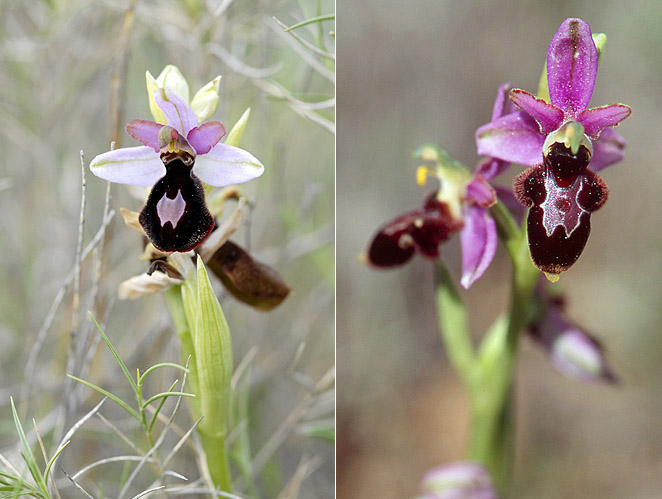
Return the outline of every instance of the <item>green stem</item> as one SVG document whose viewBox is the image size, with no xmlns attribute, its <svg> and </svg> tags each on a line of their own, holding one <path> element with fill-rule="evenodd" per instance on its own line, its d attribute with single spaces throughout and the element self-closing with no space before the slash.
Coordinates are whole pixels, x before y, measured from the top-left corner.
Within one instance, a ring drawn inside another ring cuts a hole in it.
<svg viewBox="0 0 662 499">
<path fill-rule="evenodd" d="M 460 375 L 468 387 L 472 385 L 472 371 L 475 357 L 470 337 L 466 309 L 453 279 L 443 261 L 439 259 L 436 263 L 436 300 L 439 329 L 450 361 L 454 368 Z"/>
<path fill-rule="evenodd" d="M 540 274 L 530 260 L 525 229 L 518 227 L 511 214 L 500 202 L 491 209 L 501 241 L 511 257 L 512 271 L 508 315 L 504 318 L 498 319 L 482 343 L 474 367 L 471 388 L 471 404 L 472 430 L 469 448 L 469 458 L 483 464 L 490 472 L 498 489 L 504 494 L 509 488 L 512 465 L 513 443 L 513 391 L 512 386 L 513 374 L 520 337 L 529 316 L 533 292 Z"/>
<path fill-rule="evenodd" d="M 513 266 L 508 314 L 497 319 L 476 352 L 471 343 L 466 309 L 452 278 L 443 262 L 438 261 L 436 268 L 436 294 L 439 328 L 450 362 L 468 386 L 470 392 L 472 425 L 469 449 L 469 458 L 484 465 L 490 472 L 498 489 L 503 493 L 508 489 L 511 471 L 513 447 L 512 401 L 513 397 L 512 384 L 513 373 L 520 336 L 529 315 L 534 287 L 541 273 L 531 264 L 525 230 L 520 228 L 504 205 L 498 202 L 491 210 L 501 242 L 509 253 Z"/>
<path fill-rule="evenodd" d="M 228 492 L 232 491 L 232 485 L 229 468 L 228 459 L 225 442 L 226 438 L 225 434 L 211 435 L 205 434 L 201 432 L 201 441 L 206 457 L 206 462 L 208 466 L 208 470 L 213 484 L 222 491 Z"/>
</svg>

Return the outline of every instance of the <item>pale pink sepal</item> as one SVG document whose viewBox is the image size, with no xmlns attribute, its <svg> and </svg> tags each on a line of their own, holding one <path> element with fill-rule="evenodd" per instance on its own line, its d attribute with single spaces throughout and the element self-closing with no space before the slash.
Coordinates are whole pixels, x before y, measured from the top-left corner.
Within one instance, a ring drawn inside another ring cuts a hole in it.
<svg viewBox="0 0 662 499">
<path fill-rule="evenodd" d="M 166 169 L 163 163 L 151 147 L 146 146 L 130 147 L 107 152 L 97 156 L 91 161 L 90 166 L 92 173 L 99 177 L 111 182 L 149 187 L 153 186 L 157 181 L 165 175 Z"/>
<path fill-rule="evenodd" d="M 206 154 L 197 156 L 193 172 L 204 182 L 212 186 L 221 187 L 246 182 L 262 175 L 264 167 L 253 155 L 246 151 L 237 147 L 227 145 L 222 143 L 218 143 Z"/>
</svg>

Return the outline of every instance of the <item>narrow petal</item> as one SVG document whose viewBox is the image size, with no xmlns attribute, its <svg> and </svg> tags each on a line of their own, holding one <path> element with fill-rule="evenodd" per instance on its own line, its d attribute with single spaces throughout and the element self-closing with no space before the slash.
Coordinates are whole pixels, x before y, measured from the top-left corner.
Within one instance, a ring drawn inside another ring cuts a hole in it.
<svg viewBox="0 0 662 499">
<path fill-rule="evenodd" d="M 478 206 L 466 206 L 465 225 L 460 234 L 462 250 L 462 267 L 463 271 L 461 281 L 462 286 L 467 289 L 478 279 L 482 276 L 494 258 L 497 246 L 497 236 L 495 223 L 486 209 Z"/>
<path fill-rule="evenodd" d="M 541 99 L 538 99 L 530 93 L 520 89 L 513 89 L 510 93 L 510 98 L 513 103 L 523 111 L 530 115 L 539 124 L 541 133 L 546 135 L 560 127 L 563 121 L 564 115 L 563 111 L 554 105 L 548 103 Z"/>
<path fill-rule="evenodd" d="M 527 114 L 523 112 L 516 112 L 481 127 L 477 130 L 476 135 L 478 154 L 482 156 L 488 156 L 514 163 L 530 166 L 542 163 L 542 148 L 544 140 L 544 136 L 540 134 L 538 124 Z"/>
<path fill-rule="evenodd" d="M 584 126 L 586 134 L 593 139 L 598 138 L 601 132 L 605 128 L 615 126 L 628 117 L 631 113 L 631 107 L 621 104 L 616 104 L 589 109 L 584 111 L 576 118 Z"/>
<path fill-rule="evenodd" d="M 221 143 L 217 143 L 207 154 L 197 156 L 193 172 L 204 182 L 210 185 L 219 187 L 246 182 L 262 175 L 264 167 L 253 155 L 242 149 Z"/>
<path fill-rule="evenodd" d="M 211 122 L 208 122 L 198 127 L 193 128 L 189 133 L 187 137 L 188 142 L 196 151 L 198 155 L 205 154 L 221 140 L 225 134 L 225 127 L 218 121 Z"/>
<path fill-rule="evenodd" d="M 175 129 L 182 135 L 186 137 L 191 130 L 198 125 L 197 117 L 186 101 L 171 90 L 166 88 L 160 88 L 153 93 L 156 104 L 165 115 L 167 124 Z"/>
<path fill-rule="evenodd" d="M 487 208 L 495 204 L 497 200 L 495 191 L 485 179 L 478 175 L 475 175 L 467 186 L 466 198 L 474 202 L 482 207 Z"/>
<path fill-rule="evenodd" d="M 624 156 L 624 149 L 626 145 L 625 139 L 611 128 L 606 128 L 601 133 L 599 139 L 593 142 L 594 152 L 591 160 L 590 167 L 593 171 L 599 171 L 609 166 L 622 160 Z"/>
<path fill-rule="evenodd" d="M 126 125 L 126 130 L 129 135 L 136 140 L 153 149 L 158 153 L 160 152 L 159 140 L 158 135 L 163 125 L 151 121 L 141 120 L 134 120 Z"/>
<path fill-rule="evenodd" d="M 586 109 L 593 93 L 598 67 L 598 56 L 589 25 L 584 20 L 571 18 L 564 21 L 554 36 L 550 44 L 547 57 L 547 73 L 550 97 L 551 103 L 561 109 L 573 118 Z"/>
<path fill-rule="evenodd" d="M 148 187 L 153 185 L 166 174 L 166 168 L 161 160 L 151 147 L 140 146 L 129 148 L 123 148 L 107 152 L 97 156 L 90 162 L 90 168 L 93 174 L 110 182 Z"/>
</svg>

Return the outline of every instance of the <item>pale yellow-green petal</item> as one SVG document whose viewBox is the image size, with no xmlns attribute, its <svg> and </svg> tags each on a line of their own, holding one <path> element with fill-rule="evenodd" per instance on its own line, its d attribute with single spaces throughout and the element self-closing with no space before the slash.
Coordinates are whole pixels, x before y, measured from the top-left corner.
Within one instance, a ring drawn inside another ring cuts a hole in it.
<svg viewBox="0 0 662 499">
<path fill-rule="evenodd" d="M 149 71 L 146 71 L 146 83 L 149 102 L 150 111 L 156 123 L 166 124 L 166 119 L 164 114 L 161 110 L 157 105 L 154 98 L 153 93 L 158 90 L 159 86 L 157 82 L 154 78 Z"/>
<path fill-rule="evenodd" d="M 156 80 L 159 88 L 166 88 L 171 90 L 188 103 L 190 99 L 190 95 L 189 86 L 186 80 L 177 66 L 171 65 L 166 65 Z"/>
<path fill-rule="evenodd" d="M 228 134 L 224 143 L 227 145 L 238 147 L 241 138 L 245 129 L 248 120 L 250 116 L 251 109 L 247 108 L 240 118 L 236 123 Z"/>
<path fill-rule="evenodd" d="M 219 91 L 221 76 L 219 75 L 200 89 L 191 100 L 190 105 L 198 119 L 198 123 L 201 124 L 209 120 L 216 111 L 219 103 Z"/>
</svg>

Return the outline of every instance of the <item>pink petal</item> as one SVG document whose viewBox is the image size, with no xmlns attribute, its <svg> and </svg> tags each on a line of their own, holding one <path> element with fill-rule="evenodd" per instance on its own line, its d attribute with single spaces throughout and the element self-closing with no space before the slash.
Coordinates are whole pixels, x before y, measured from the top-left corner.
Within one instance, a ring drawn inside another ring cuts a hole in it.
<svg viewBox="0 0 662 499">
<path fill-rule="evenodd" d="M 609 166 L 622 160 L 624 156 L 624 149 L 626 145 L 625 139 L 611 128 L 606 128 L 601 133 L 599 139 L 593 142 L 593 146 L 594 152 L 589 166 L 592 171 L 599 171 Z"/>
<path fill-rule="evenodd" d="M 576 119 L 584 126 L 586 135 L 594 139 L 598 137 L 603 129 L 617 125 L 631 114 L 631 107 L 621 104 L 616 104 L 584 110 Z"/>
<path fill-rule="evenodd" d="M 528 92 L 520 89 L 513 89 L 510 93 L 510 98 L 513 103 L 523 111 L 530 115 L 540 126 L 540 133 L 546 135 L 560 127 L 564 118 L 564 114 L 562 110 L 555 106 L 537 98 Z"/>
<path fill-rule="evenodd" d="M 199 127 L 192 128 L 187 137 L 188 142 L 196 151 L 198 155 L 205 154 L 220 141 L 225 134 L 225 127 L 218 121 L 214 121 L 205 123 Z"/>
<path fill-rule="evenodd" d="M 193 173 L 199 177 L 202 181 L 210 185 L 219 187 L 241 183 L 251 180 L 263 174 L 264 166 L 253 155 L 242 149 L 221 143 L 217 143 L 207 154 L 197 156 L 193 170 Z"/>
<path fill-rule="evenodd" d="M 497 244 L 497 236 L 495 223 L 486 209 L 473 205 L 468 205 L 465 209 L 467 210 L 464 219 L 465 225 L 460 234 L 462 251 L 462 273 L 461 284 L 466 290 L 484 274 L 492 261 L 496 252 Z"/>
<path fill-rule="evenodd" d="M 485 208 L 487 208 L 495 204 L 497 200 L 495 191 L 488 182 L 478 175 L 475 175 L 467 186 L 466 198 Z"/>
<path fill-rule="evenodd" d="M 147 146 L 152 148 L 155 152 L 159 153 L 160 151 L 158 136 L 159 132 L 163 125 L 151 121 L 141 120 L 134 120 L 126 125 L 126 131 L 131 137 Z"/>
<path fill-rule="evenodd" d="M 564 111 L 567 117 L 573 118 L 586 109 L 593 93 L 598 67 L 598 56 L 589 25 L 581 19 L 566 19 L 555 34 L 549 48 L 547 58 L 547 76 L 551 103 Z"/>
<path fill-rule="evenodd" d="M 188 133 L 198 125 L 197 118 L 195 114 L 188 104 L 174 92 L 166 88 L 158 88 L 153 94 L 156 103 L 165 115 L 167 124 L 177 130 L 182 136 L 187 137 Z"/>
<path fill-rule="evenodd" d="M 488 156 L 510 162 L 530 166 L 542 163 L 542 148 L 544 140 L 544 136 L 540 134 L 538 124 L 527 114 L 523 112 L 515 112 L 479 128 L 476 133 L 478 154 L 482 156 Z"/>
<path fill-rule="evenodd" d="M 508 99 L 508 95 L 512 87 L 512 84 L 508 82 L 500 85 L 497 92 L 497 96 L 494 103 L 493 108 L 492 117 L 492 121 L 495 121 L 505 115 L 516 111 L 510 100 Z"/>
<path fill-rule="evenodd" d="M 475 174 L 482 176 L 486 180 L 490 180 L 495 177 L 499 175 L 504 171 L 510 166 L 509 162 L 494 158 L 487 158 L 479 163 L 476 168 Z"/>
<path fill-rule="evenodd" d="M 90 170 L 97 176 L 111 182 L 143 186 L 152 186 L 166 174 L 166 169 L 158 154 L 157 155 L 151 147 L 143 146 L 128 148 L 123 148 L 107 152 L 97 156 L 90 162 Z"/>
</svg>

